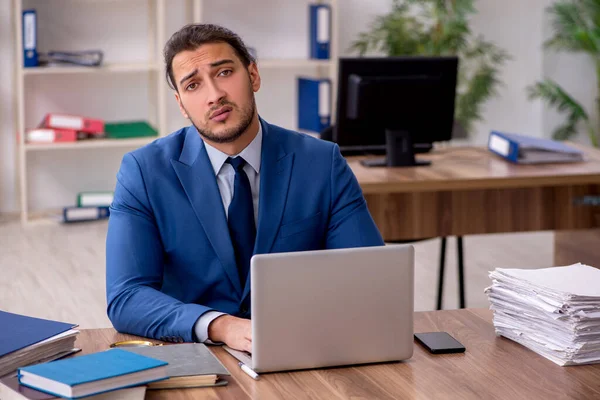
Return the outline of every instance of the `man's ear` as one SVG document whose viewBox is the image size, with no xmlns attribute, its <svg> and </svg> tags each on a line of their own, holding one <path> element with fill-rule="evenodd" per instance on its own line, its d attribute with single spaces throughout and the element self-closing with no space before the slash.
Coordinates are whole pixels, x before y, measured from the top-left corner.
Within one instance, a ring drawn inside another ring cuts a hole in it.
<svg viewBox="0 0 600 400">
<path fill-rule="evenodd" d="M 252 62 L 248 67 L 248 70 L 252 87 L 254 92 L 258 92 L 260 88 L 261 84 L 261 80 L 259 72 L 256 63 Z"/>
<path fill-rule="evenodd" d="M 175 96 L 175 97 L 179 107 L 181 113 L 184 118 L 189 119 L 189 117 L 181 101 L 181 99 L 178 93 L 176 91 Z"/>
</svg>

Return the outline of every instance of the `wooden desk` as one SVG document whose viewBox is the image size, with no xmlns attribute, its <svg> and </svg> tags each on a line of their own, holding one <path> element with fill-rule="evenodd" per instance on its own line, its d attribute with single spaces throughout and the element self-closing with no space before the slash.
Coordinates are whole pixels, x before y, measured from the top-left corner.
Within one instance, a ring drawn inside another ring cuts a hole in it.
<svg viewBox="0 0 600 400">
<path fill-rule="evenodd" d="M 600 398 L 600 365 L 568 367 L 560 367 L 548 360 L 509 340 L 495 336 L 490 311 L 474 309 L 415 313 L 415 332 L 447 331 L 464 344 L 467 350 L 465 354 L 431 355 L 416 344 L 414 356 L 406 362 L 358 366 L 347 368 L 333 368 L 285 373 L 262 374 L 260 381 L 254 381 L 240 370 L 235 359 L 218 347 L 211 348 L 232 374 L 227 387 L 177 390 L 147 391 L 147 399 L 323 399 L 346 399 L 353 398 L 376 399 L 554 399 L 587 399 Z M 83 349 L 83 354 L 105 350 L 113 342 L 135 337 L 116 333 L 113 329 L 82 330 L 76 344 Z"/>
<path fill-rule="evenodd" d="M 575 200 L 585 196 L 600 194 L 600 150 L 571 144 L 584 150 L 588 161 L 574 164 L 531 165 L 513 165 L 494 155 L 484 148 L 470 147 L 441 149 L 425 155 L 418 155 L 419 159 L 431 160 L 433 165 L 426 167 L 398 168 L 368 168 L 361 165 L 358 158 L 349 158 L 349 164 L 361 185 L 371 213 L 385 240 L 389 241 L 408 240 L 445 236 L 494 233 L 554 230 L 585 230 L 600 227 L 600 208 L 576 204 Z M 556 236 L 557 248 L 564 248 L 559 242 L 564 239 L 559 232 Z"/>
</svg>

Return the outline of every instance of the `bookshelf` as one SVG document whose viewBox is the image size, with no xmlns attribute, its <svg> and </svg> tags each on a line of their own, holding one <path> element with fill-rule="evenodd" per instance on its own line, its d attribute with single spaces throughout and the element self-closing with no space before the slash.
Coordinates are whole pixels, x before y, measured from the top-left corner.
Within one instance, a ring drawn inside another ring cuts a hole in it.
<svg viewBox="0 0 600 400">
<path fill-rule="evenodd" d="M 38 151 L 55 150 L 74 149 L 72 150 L 83 149 L 122 148 L 140 147 L 152 142 L 157 137 L 151 137 L 147 138 L 123 139 L 93 139 L 77 142 L 51 143 L 45 144 L 33 144 L 31 143 L 25 144 L 25 152 Z"/>
<path fill-rule="evenodd" d="M 18 135 L 17 146 L 17 180 L 19 187 L 20 218 L 23 224 L 29 223 L 39 215 L 44 215 L 48 210 L 31 211 L 29 201 L 35 187 L 30 187 L 28 168 L 31 153 L 46 152 L 57 150 L 84 151 L 94 149 L 105 151 L 118 151 L 123 152 L 149 143 L 156 138 L 126 139 L 91 139 L 86 141 L 42 144 L 25 143 L 25 131 L 35 126 L 27 126 L 28 115 L 26 85 L 28 79 L 53 79 L 61 75 L 77 75 L 93 77 L 101 75 L 114 76 L 125 74 L 144 74 L 148 76 L 148 91 L 151 95 L 148 101 L 154 105 L 157 114 L 150 119 L 161 137 L 167 134 L 166 121 L 166 97 L 167 87 L 164 80 L 161 49 L 165 41 L 165 14 L 166 0 L 148 0 L 146 9 L 148 21 L 148 59 L 143 62 L 126 62 L 106 63 L 100 67 L 56 66 L 50 67 L 23 67 L 22 36 L 22 14 L 25 0 L 12 0 L 15 44 L 15 85 L 16 123 Z M 65 18 L 69 11 L 64 2 L 56 7 L 64 7 Z M 78 90 L 78 80 L 73 79 L 73 90 Z M 44 15 L 38 15 L 38 30 L 39 20 Z M 59 111 L 69 113 L 69 109 Z M 27 5 L 36 4 L 29 1 Z M 38 115 L 40 121 L 43 115 Z"/>
<path fill-rule="evenodd" d="M 168 38 L 167 11 L 172 12 L 172 7 L 184 7 L 183 14 L 187 20 L 177 26 L 190 22 L 205 23 L 211 22 L 205 12 L 213 0 L 182 0 L 175 2 L 164 0 L 138 0 L 144 7 L 147 29 L 146 42 L 148 58 L 144 60 L 118 61 L 108 60 L 100 67 L 57 66 L 49 67 L 23 67 L 22 37 L 22 13 L 23 9 L 49 4 L 44 0 L 11 0 L 15 47 L 14 90 L 15 118 L 18 135 L 16 151 L 17 155 L 16 169 L 19 199 L 20 219 L 23 224 L 28 224 L 40 218 L 45 218 L 51 210 L 31 206 L 43 193 L 35 182 L 30 172 L 33 156 L 44 154 L 43 161 L 52 163 L 77 152 L 99 152 L 110 152 L 113 157 L 150 143 L 154 138 L 118 139 L 93 139 L 69 143 L 34 144 L 25 142 L 25 131 L 34 127 L 32 120 L 40 119 L 44 116 L 31 110 L 31 102 L 26 89 L 28 85 L 60 79 L 69 79 L 69 90 L 76 91 L 82 89 L 80 83 L 89 80 L 104 79 L 111 80 L 126 77 L 144 76 L 145 87 L 138 90 L 146 90 L 148 94 L 148 110 L 152 110 L 148 119 L 162 137 L 170 134 L 169 123 L 174 109 L 169 88 L 165 80 L 165 70 L 162 57 L 162 49 Z M 334 101 L 337 89 L 338 29 L 338 0 L 305 1 L 307 5 L 311 3 L 322 3 L 331 5 L 331 47 L 329 60 L 313 60 L 302 57 L 304 52 L 299 51 L 295 58 L 259 58 L 257 63 L 262 74 L 268 75 L 270 71 L 283 71 L 291 77 L 296 71 L 309 72 L 316 77 L 328 77 L 332 83 L 332 98 L 331 112 L 335 112 Z M 79 7 L 96 7 L 100 4 L 105 4 L 107 9 L 115 8 L 117 13 L 128 0 L 91 0 L 83 2 L 72 0 Z M 52 14 L 63 13 L 65 20 L 69 18 L 68 1 L 55 2 L 60 10 L 54 9 Z M 81 179 L 85 179 L 85 165 L 76 166 L 82 170 Z M 54 109 L 53 112 L 71 113 L 69 109 Z M 86 24 L 76 24 L 78 29 L 87 29 Z M 46 17 L 38 11 L 38 31 L 39 20 Z M 109 122 L 111 116 L 99 115 Z M 295 78 L 288 84 L 296 86 Z M 112 48 L 106 47 L 105 56 Z M 245 4 L 247 0 L 235 0 Z M 41 47 L 42 51 L 50 49 Z"/>
</svg>

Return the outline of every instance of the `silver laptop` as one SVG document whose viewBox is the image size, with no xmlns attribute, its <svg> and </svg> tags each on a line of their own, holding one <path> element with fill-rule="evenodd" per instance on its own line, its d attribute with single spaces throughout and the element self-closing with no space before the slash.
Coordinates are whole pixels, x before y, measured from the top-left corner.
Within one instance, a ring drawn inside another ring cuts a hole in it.
<svg viewBox="0 0 600 400">
<path fill-rule="evenodd" d="M 251 259 L 251 296 L 253 341 L 251 355 L 225 347 L 227 351 L 257 372 L 268 372 L 405 360 L 411 357 L 413 352 L 414 272 L 414 248 L 410 245 L 391 245 L 387 246 L 256 255 Z"/>
</svg>

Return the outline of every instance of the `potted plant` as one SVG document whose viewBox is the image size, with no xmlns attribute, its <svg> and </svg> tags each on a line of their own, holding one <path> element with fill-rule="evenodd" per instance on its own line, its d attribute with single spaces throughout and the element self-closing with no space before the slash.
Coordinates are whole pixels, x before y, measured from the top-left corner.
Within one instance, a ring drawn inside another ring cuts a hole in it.
<svg viewBox="0 0 600 400">
<path fill-rule="evenodd" d="M 597 85 L 600 85 L 600 0 L 560 0 L 547 9 L 552 18 L 553 36 L 544 43 L 545 47 L 555 50 L 589 54 L 596 65 Z M 553 137 L 558 140 L 565 140 L 575 134 L 581 123 L 585 126 L 591 142 L 594 147 L 598 147 L 599 128 L 592 123 L 589 115 L 583 107 L 558 84 L 547 78 L 529 87 L 528 91 L 530 99 L 542 99 L 545 103 L 561 112 L 566 114 L 566 121 L 554 130 Z M 600 99 L 596 98 L 596 111 L 600 111 Z"/>
<path fill-rule="evenodd" d="M 473 34 L 469 26 L 469 19 L 476 11 L 473 0 L 394 0 L 391 12 L 376 18 L 367 32 L 360 33 L 357 40 L 352 43 L 351 50 L 362 56 L 371 51 L 383 52 L 389 56 L 423 55 L 430 56 L 458 56 L 460 61 L 458 74 L 454 137 L 465 137 L 472 131 L 474 122 L 482 119 L 482 107 L 485 102 L 497 93 L 496 90 L 501 83 L 499 79 L 500 69 L 509 58 L 507 52 L 482 37 Z"/>
</svg>

